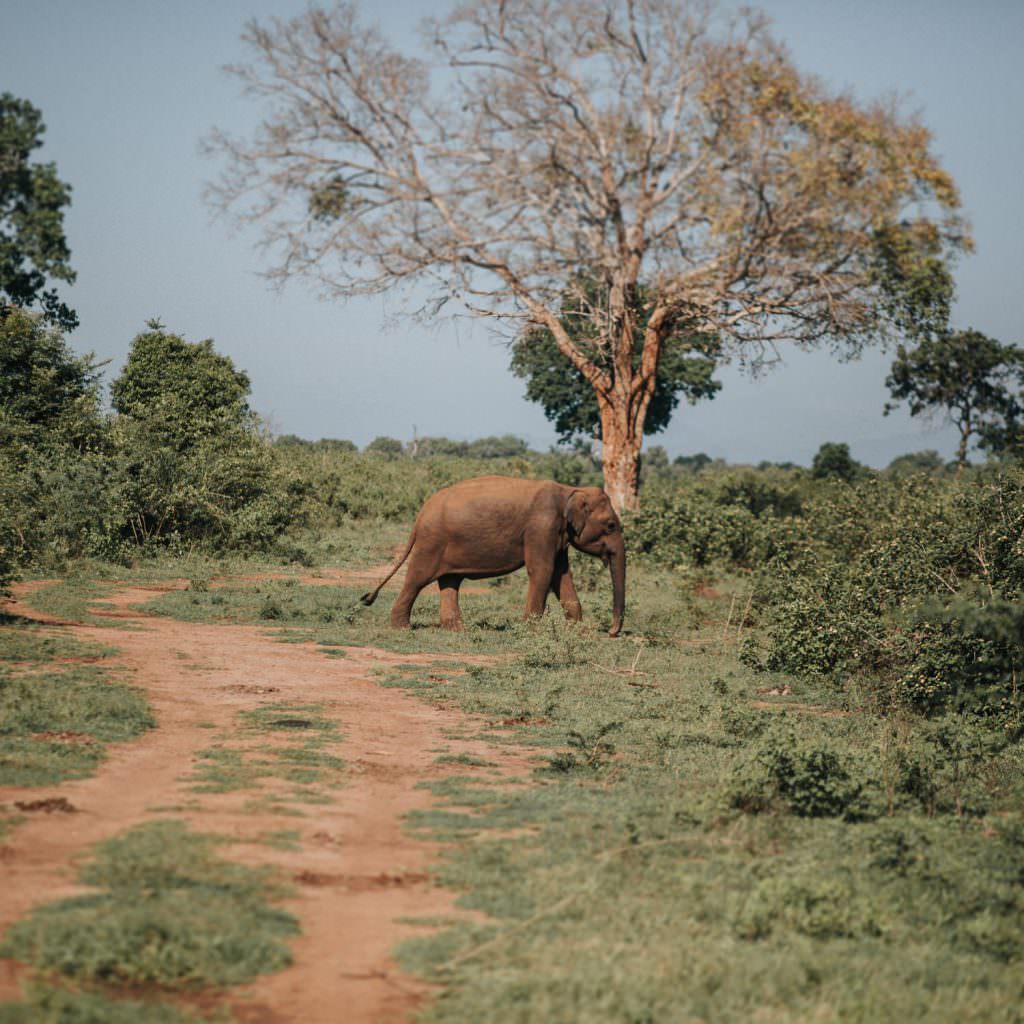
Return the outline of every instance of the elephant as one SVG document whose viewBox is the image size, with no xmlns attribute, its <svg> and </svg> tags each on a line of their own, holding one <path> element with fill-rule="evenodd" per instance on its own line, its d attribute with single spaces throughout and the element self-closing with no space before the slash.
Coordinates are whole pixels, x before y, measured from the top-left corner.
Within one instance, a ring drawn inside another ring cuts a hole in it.
<svg viewBox="0 0 1024 1024">
<path fill-rule="evenodd" d="M 394 628 L 409 628 L 411 608 L 421 590 L 435 580 L 440 588 L 442 627 L 458 630 L 462 625 L 458 596 L 462 580 L 490 578 L 512 573 L 525 565 L 529 579 L 526 617 L 543 615 L 549 590 L 557 596 L 569 621 L 581 621 L 582 610 L 570 571 L 568 546 L 603 559 L 610 571 L 613 590 L 613 617 L 609 636 L 617 636 L 621 630 L 625 605 L 625 546 L 619 519 L 604 491 L 597 487 L 574 487 L 552 482 L 497 476 L 468 479 L 437 491 L 421 506 L 402 557 L 375 589 L 361 596 L 364 605 L 372 605 L 382 588 L 408 558 L 409 563 L 403 587 L 391 610 L 390 621 Z"/>
</svg>

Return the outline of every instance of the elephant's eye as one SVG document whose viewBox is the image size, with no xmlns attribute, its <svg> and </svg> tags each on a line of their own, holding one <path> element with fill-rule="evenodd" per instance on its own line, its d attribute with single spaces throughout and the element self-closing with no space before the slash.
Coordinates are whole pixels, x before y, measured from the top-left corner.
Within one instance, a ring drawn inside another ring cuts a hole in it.
<svg viewBox="0 0 1024 1024">
<path fill-rule="evenodd" d="M 607 523 L 606 529 L 608 533 L 614 532 L 617 528 L 617 524 L 614 521 Z"/>
</svg>

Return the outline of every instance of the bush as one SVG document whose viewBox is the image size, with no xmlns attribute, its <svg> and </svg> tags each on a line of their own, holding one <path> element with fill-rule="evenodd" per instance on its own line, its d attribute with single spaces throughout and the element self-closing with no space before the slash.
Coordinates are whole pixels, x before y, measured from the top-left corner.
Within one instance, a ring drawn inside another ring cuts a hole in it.
<svg viewBox="0 0 1024 1024">
<path fill-rule="evenodd" d="M 102 529 L 110 458 L 108 426 L 99 408 L 99 371 L 91 355 L 76 356 L 66 344 L 59 330 L 47 325 L 41 317 L 8 307 L 0 318 L 0 588 L 15 576 L 20 565 L 41 561 L 49 564 L 90 551 Z"/>
<path fill-rule="evenodd" d="M 113 445 L 119 457 L 115 535 L 121 542 L 139 545 L 199 543 L 218 549 L 265 548 L 285 529 L 296 513 L 299 495 L 286 478 L 272 446 L 261 433 L 258 420 L 247 406 L 249 382 L 228 357 L 215 353 L 211 340 L 192 344 L 151 322 L 150 329 L 135 338 L 124 370 L 112 384 L 112 398 L 119 415 L 113 425 Z"/>
<path fill-rule="evenodd" d="M 757 606 L 768 628 L 762 647 L 747 646 L 744 660 L 769 670 L 829 675 L 843 685 L 852 679 L 868 680 L 883 699 L 928 711 L 952 707 L 999 714 L 1008 722 L 1020 722 L 1019 678 L 1024 624 L 1024 471 L 1016 470 L 957 486 L 920 476 L 905 481 L 875 480 L 834 488 L 806 504 L 788 537 L 778 537 L 777 553 L 759 575 Z"/>
<path fill-rule="evenodd" d="M 832 817 L 856 819 L 867 813 L 863 783 L 854 779 L 837 754 L 826 748 L 802 745 L 789 732 L 773 732 L 755 748 L 752 757 L 735 769 L 729 787 L 729 804 L 750 814 L 782 809 L 797 816 L 811 818 Z"/>
<path fill-rule="evenodd" d="M 628 517 L 626 527 L 631 553 L 654 556 L 660 563 L 750 568 L 773 556 L 789 532 L 788 519 L 800 514 L 802 509 L 801 474 L 792 472 L 739 470 L 715 471 L 705 469 L 701 474 L 658 486 L 645 493 L 642 510 Z"/>
</svg>

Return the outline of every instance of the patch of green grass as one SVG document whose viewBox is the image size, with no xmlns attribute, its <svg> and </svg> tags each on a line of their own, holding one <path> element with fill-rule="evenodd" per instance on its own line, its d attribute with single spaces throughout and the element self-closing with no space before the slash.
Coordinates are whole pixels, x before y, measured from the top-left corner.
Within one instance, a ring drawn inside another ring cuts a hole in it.
<svg viewBox="0 0 1024 1024">
<path fill-rule="evenodd" d="M 182 822 L 171 820 L 143 825 L 101 845 L 79 874 L 80 883 L 97 888 L 98 892 L 45 905 L 9 930 L 0 953 L 76 981 L 125 986 L 154 985 L 169 989 L 235 984 L 286 966 L 292 961 L 285 940 L 299 933 L 295 918 L 270 903 L 283 894 L 266 872 L 227 862 L 215 854 L 216 838 L 190 832 Z"/>
<path fill-rule="evenodd" d="M 476 767 L 494 767 L 496 763 L 475 755 L 464 753 L 457 754 L 444 754 L 439 756 L 434 759 L 434 764 L 458 764 Z"/>
<path fill-rule="evenodd" d="M 266 782 L 276 781 L 295 784 L 299 787 L 289 791 L 289 799 L 304 803 L 329 802 L 332 798 L 323 791 L 340 785 L 344 772 L 344 761 L 324 748 L 341 740 L 341 734 L 335 723 L 323 714 L 322 705 L 276 703 L 239 713 L 239 729 L 232 735 L 246 741 L 244 745 L 224 743 L 198 752 L 198 762 L 189 778 L 195 791 L 220 793 L 259 788 Z M 283 742 L 255 742 L 254 738 L 270 736 Z"/>
<path fill-rule="evenodd" d="M 115 679 L 103 666 L 88 663 L 109 656 L 111 649 L 78 642 L 72 638 L 19 623 L 0 626 L 0 785 L 43 785 L 91 774 L 105 757 L 105 745 L 134 738 L 155 724 L 142 692 Z"/>
<path fill-rule="evenodd" d="M 71 636 L 63 629 L 50 626 L 39 625 L 21 617 L 0 614 L 0 662 L 31 663 L 35 664 L 59 660 L 83 662 L 97 662 L 116 654 L 116 648 L 104 645 L 82 642 Z"/>
<path fill-rule="evenodd" d="M 34 590 L 26 600 L 33 608 L 68 621 L 115 628 L 131 628 L 126 621 L 91 614 L 89 608 L 99 603 L 102 608 L 102 600 L 114 591 L 114 583 L 80 575 L 75 575 Z"/>
<path fill-rule="evenodd" d="M 134 999 L 118 999 L 102 993 L 71 991 L 44 985 L 30 985 L 23 1002 L 9 1002 L 0 1004 L 0 1024 L 195 1024 L 211 1018 L 200 1018 L 164 1003 Z M 220 1020 L 227 1019 L 218 1015 Z"/>
<path fill-rule="evenodd" d="M 275 849 L 290 851 L 296 851 L 300 849 L 301 830 L 296 829 L 282 829 L 261 834 L 258 841 Z"/>
</svg>

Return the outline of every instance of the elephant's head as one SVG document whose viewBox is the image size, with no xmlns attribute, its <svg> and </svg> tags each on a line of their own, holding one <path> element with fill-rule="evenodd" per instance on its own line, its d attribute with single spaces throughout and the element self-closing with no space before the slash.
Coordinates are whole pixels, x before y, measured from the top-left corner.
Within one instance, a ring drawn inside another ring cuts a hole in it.
<svg viewBox="0 0 1024 1024">
<path fill-rule="evenodd" d="M 607 495 L 598 487 L 575 489 L 569 497 L 566 509 L 566 522 L 568 541 L 578 550 L 601 558 L 610 569 L 613 586 L 613 620 L 609 635 L 617 636 L 621 630 L 625 603 L 625 549 L 620 521 Z"/>
</svg>

